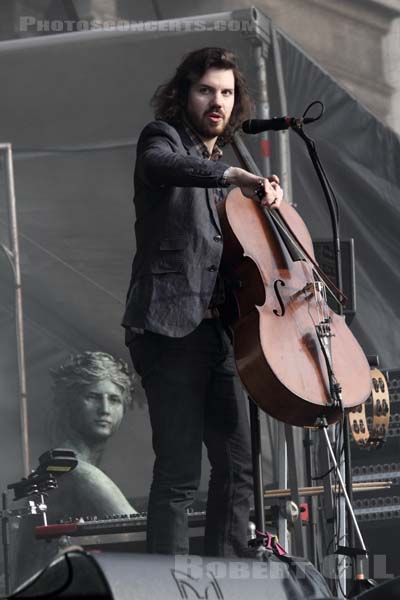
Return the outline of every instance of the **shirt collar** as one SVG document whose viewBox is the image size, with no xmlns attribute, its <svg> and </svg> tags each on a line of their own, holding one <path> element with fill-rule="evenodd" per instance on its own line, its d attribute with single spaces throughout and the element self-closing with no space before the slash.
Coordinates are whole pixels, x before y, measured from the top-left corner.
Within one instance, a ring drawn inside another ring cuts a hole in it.
<svg viewBox="0 0 400 600">
<path fill-rule="evenodd" d="M 201 158 L 216 161 L 222 157 L 223 153 L 222 149 L 215 143 L 211 155 L 206 145 L 186 119 L 183 119 L 183 127 L 187 136 L 188 136 L 191 141 L 196 152 Z"/>
</svg>

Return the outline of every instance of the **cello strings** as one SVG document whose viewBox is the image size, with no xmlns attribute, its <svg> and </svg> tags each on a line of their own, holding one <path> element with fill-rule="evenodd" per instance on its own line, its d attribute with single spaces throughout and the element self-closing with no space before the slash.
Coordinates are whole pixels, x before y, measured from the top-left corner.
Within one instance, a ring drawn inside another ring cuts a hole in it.
<svg viewBox="0 0 400 600">
<path fill-rule="evenodd" d="M 272 218 L 278 230 L 281 229 L 290 240 L 296 248 L 304 261 L 308 263 L 312 270 L 314 274 L 328 290 L 331 295 L 339 305 L 341 301 L 335 293 L 327 282 L 323 280 L 321 275 L 311 261 L 297 240 L 281 217 L 276 215 L 274 210 L 268 209 L 267 208 L 263 210 L 268 216 Z M 343 294 L 339 289 L 338 292 Z"/>
<path fill-rule="evenodd" d="M 323 280 L 321 273 L 312 262 L 307 254 L 300 244 L 295 236 L 281 217 L 281 215 L 277 215 L 271 209 L 269 213 L 275 223 L 279 231 L 279 228 L 284 231 L 284 232 L 296 248 L 302 257 L 304 261 L 308 263 L 311 268 L 313 272 L 315 277 L 328 289 L 334 299 L 339 303 L 341 303 L 339 299 L 326 281 Z"/>
</svg>

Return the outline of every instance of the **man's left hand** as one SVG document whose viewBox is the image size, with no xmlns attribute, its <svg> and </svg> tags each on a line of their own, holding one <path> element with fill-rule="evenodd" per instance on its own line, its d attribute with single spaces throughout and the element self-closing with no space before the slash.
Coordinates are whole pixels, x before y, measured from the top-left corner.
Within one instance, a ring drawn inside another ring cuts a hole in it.
<svg viewBox="0 0 400 600">
<path fill-rule="evenodd" d="M 264 188 L 265 193 L 264 197 L 260 201 L 260 205 L 272 209 L 278 209 L 282 203 L 283 197 L 283 191 L 279 183 L 279 176 L 273 175 L 268 178 L 260 180 L 260 184 L 262 184 Z"/>
</svg>

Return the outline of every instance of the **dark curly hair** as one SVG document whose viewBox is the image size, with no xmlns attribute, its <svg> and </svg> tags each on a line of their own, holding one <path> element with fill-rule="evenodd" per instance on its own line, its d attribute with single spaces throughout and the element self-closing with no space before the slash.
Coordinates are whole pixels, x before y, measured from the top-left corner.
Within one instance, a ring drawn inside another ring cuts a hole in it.
<svg viewBox="0 0 400 600">
<path fill-rule="evenodd" d="M 152 98 L 151 104 L 154 108 L 156 118 L 164 120 L 175 125 L 179 124 L 185 116 L 189 89 L 192 84 L 197 82 L 209 68 L 232 70 L 235 78 L 235 98 L 233 110 L 228 124 L 224 132 L 219 138 L 219 144 L 223 145 L 229 142 L 235 132 L 241 125 L 243 121 L 251 117 L 253 106 L 245 79 L 238 66 L 234 53 L 225 49 L 216 47 L 207 47 L 190 52 L 184 56 L 183 60 L 176 70 L 175 75 L 165 84 L 159 86 Z"/>
</svg>

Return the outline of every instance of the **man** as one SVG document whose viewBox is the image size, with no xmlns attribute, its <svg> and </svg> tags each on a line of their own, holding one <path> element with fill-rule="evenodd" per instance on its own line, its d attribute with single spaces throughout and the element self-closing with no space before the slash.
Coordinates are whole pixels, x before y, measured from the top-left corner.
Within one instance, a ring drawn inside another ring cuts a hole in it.
<svg viewBox="0 0 400 600">
<path fill-rule="evenodd" d="M 147 397 L 152 428 L 155 460 L 148 510 L 147 543 L 149 553 L 188 553 L 187 509 L 192 503 L 200 481 L 202 441 L 206 444 L 211 467 L 205 534 L 205 554 L 213 556 L 238 556 L 246 554 L 249 503 L 252 487 L 249 429 L 244 398 L 235 368 L 232 347 L 219 319 L 219 308 L 224 300 L 224 285 L 219 272 L 223 243 L 216 205 L 221 189 L 235 184 L 248 197 L 258 200 L 257 192 L 261 187 L 265 194 L 260 204 L 278 207 L 283 196 L 277 178 L 262 179 L 242 169 L 223 164 L 219 142 L 225 143 L 250 115 L 251 103 L 243 76 L 232 53 L 220 48 L 205 48 L 188 54 L 171 80 L 157 90 L 153 100 L 157 119 L 144 128 L 138 141 L 135 173 L 136 251 L 123 323 L 133 363 L 142 380 Z"/>
</svg>

